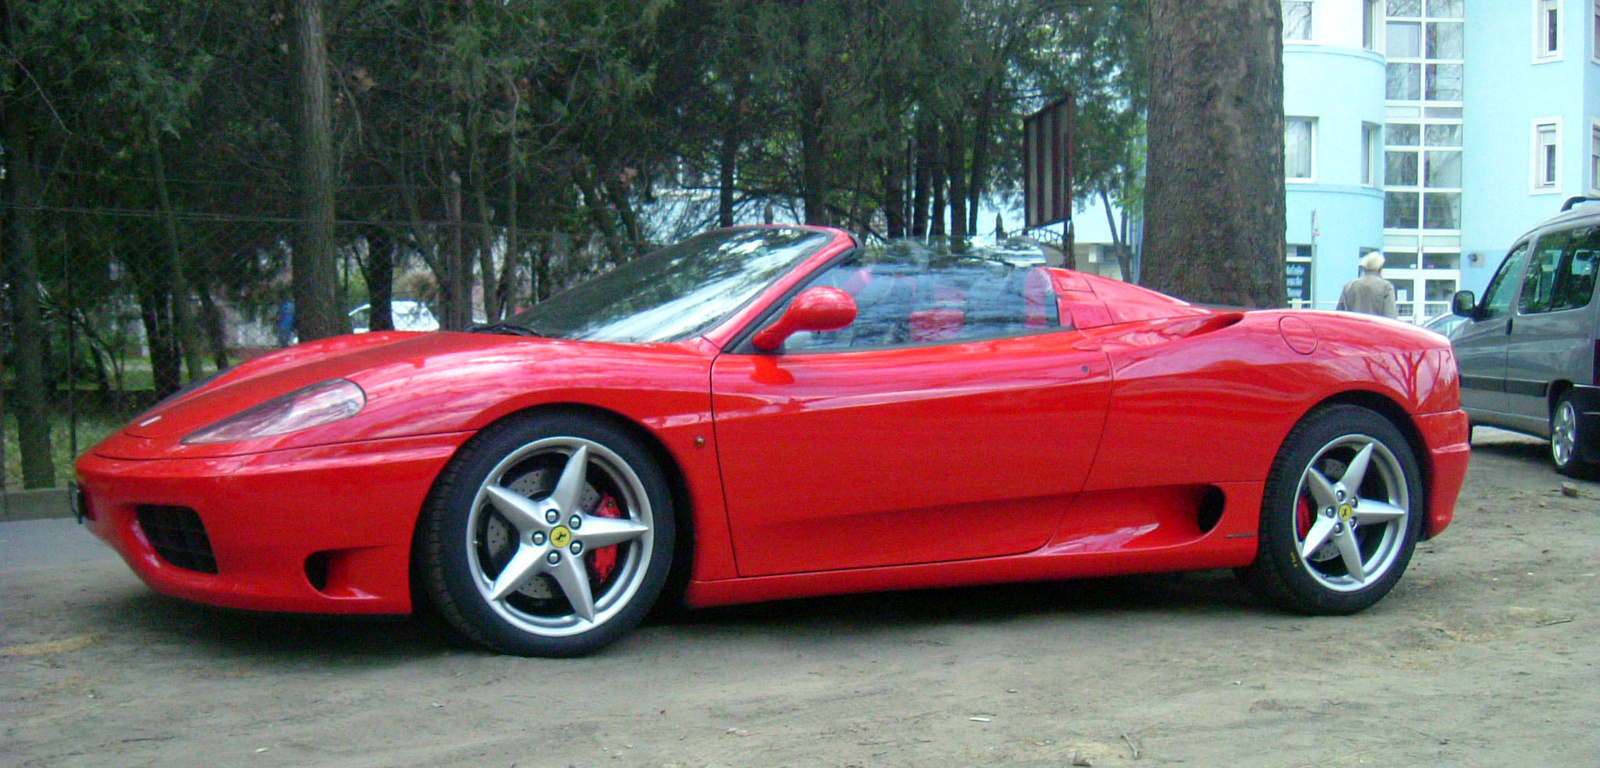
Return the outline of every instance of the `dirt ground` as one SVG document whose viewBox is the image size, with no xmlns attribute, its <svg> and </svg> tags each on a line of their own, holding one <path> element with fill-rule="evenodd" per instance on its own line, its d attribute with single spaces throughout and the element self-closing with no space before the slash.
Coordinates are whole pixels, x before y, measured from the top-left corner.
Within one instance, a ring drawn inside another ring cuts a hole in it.
<svg viewBox="0 0 1600 768">
<path fill-rule="evenodd" d="M 1600 560 L 1600 483 L 1574 482 L 1577 497 L 1565 496 L 1537 441 L 1481 430 L 1455 526 L 1420 549 L 1398 589 L 1374 609 L 1352 618 L 1311 619 L 1266 610 L 1223 572 L 812 600 L 697 613 L 680 622 L 648 626 L 597 657 L 557 662 L 500 657 L 457 646 L 407 622 L 322 620 L 244 615 L 195 607 L 152 594 L 107 550 L 68 520 L 0 524 L 0 766 L 1139 766 L 1600 766 Z"/>
</svg>

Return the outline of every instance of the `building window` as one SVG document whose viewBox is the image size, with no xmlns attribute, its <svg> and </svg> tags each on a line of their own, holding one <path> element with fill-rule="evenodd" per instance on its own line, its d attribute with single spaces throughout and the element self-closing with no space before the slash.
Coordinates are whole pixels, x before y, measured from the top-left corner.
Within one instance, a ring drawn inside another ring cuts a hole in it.
<svg viewBox="0 0 1600 768">
<path fill-rule="evenodd" d="M 1532 139 L 1532 155 L 1530 164 L 1531 176 L 1531 193 L 1551 193 L 1558 192 L 1560 187 L 1560 134 L 1561 124 L 1559 118 L 1541 118 L 1533 121 Z"/>
<path fill-rule="evenodd" d="M 1600 196 L 1600 119 L 1591 118 L 1591 142 L 1590 175 L 1589 187 L 1591 195 Z"/>
<path fill-rule="evenodd" d="M 1557 60 L 1561 58 L 1562 6 L 1561 0 L 1534 0 L 1535 15 L 1534 32 L 1534 58 L 1536 62 Z"/>
<path fill-rule="evenodd" d="M 1282 0 L 1283 29 L 1283 40 L 1288 41 L 1308 41 L 1312 39 L 1312 9 L 1313 3 L 1309 0 Z"/>
<path fill-rule="evenodd" d="M 1592 25 L 1591 56 L 1594 61 L 1600 64 L 1600 0 L 1594 0 L 1592 14 Z"/>
<path fill-rule="evenodd" d="M 1428 192 L 1423 194 L 1423 229 L 1460 229 L 1461 192 L 1446 192 L 1440 193 Z"/>
<path fill-rule="evenodd" d="M 1386 96 L 1387 100 L 1412 101 L 1420 100 L 1422 93 L 1422 87 L 1421 80 L 1422 68 L 1420 64 L 1412 63 L 1401 63 L 1389 62 L 1387 66 L 1387 79 Z"/>
<path fill-rule="evenodd" d="M 1315 119 L 1302 117 L 1286 117 L 1285 122 L 1285 172 L 1287 180 L 1310 182 L 1314 177 L 1314 163 Z"/>
<path fill-rule="evenodd" d="M 1378 0 L 1363 0 L 1362 33 L 1362 44 L 1364 49 L 1371 51 L 1376 51 L 1380 48 L 1378 38 L 1382 22 Z"/>
<path fill-rule="evenodd" d="M 1379 152 L 1381 146 L 1381 126 L 1364 122 L 1361 127 L 1361 158 L 1362 166 L 1360 174 L 1360 183 L 1364 186 L 1376 186 L 1377 167 Z"/>
</svg>

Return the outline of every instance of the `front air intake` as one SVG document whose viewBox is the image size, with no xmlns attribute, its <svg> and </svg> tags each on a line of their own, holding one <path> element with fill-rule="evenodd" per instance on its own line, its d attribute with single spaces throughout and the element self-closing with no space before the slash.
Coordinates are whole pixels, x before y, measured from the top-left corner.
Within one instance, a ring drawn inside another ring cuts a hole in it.
<svg viewBox="0 0 1600 768">
<path fill-rule="evenodd" d="M 218 574 L 216 561 L 204 526 L 197 512 L 187 507 L 148 505 L 139 505 L 136 510 L 137 520 L 150 544 L 159 557 L 176 567 L 208 574 Z"/>
</svg>

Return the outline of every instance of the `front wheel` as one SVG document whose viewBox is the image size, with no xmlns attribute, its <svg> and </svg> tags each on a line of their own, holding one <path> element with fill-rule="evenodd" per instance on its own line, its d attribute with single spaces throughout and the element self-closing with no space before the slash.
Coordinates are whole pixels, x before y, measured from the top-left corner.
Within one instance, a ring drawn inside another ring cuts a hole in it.
<svg viewBox="0 0 1600 768">
<path fill-rule="evenodd" d="M 1292 430 L 1277 455 L 1267 481 L 1260 515 L 1258 551 L 1255 562 L 1238 572 L 1243 581 L 1266 601 L 1287 610 L 1316 615 L 1350 614 L 1372 606 L 1391 590 L 1409 564 L 1423 521 L 1423 485 L 1409 442 L 1387 419 L 1367 409 L 1349 405 L 1337 405 L 1314 411 Z"/>
<path fill-rule="evenodd" d="M 1551 414 L 1551 453 L 1554 466 L 1559 473 L 1574 477 L 1589 477 L 1597 470 L 1596 465 L 1583 459 L 1582 448 L 1591 438 L 1584 430 L 1577 405 L 1570 390 L 1561 396 Z"/>
<path fill-rule="evenodd" d="M 417 547 L 419 582 L 442 616 L 456 629 L 479 644 L 501 652 L 532 656 L 569 656 L 592 652 L 620 637 L 639 623 L 659 596 L 672 561 L 675 529 L 671 496 L 659 466 L 636 440 L 611 424 L 569 414 L 544 414 L 507 420 L 488 429 L 465 445 L 440 477 L 419 524 Z"/>
</svg>

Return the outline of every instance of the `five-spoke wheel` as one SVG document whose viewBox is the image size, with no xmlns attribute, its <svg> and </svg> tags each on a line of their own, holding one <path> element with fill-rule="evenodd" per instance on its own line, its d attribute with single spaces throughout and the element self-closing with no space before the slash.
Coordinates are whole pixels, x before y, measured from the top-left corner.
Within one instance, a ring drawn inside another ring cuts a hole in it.
<svg viewBox="0 0 1600 768">
<path fill-rule="evenodd" d="M 670 494 L 658 467 L 632 437 L 607 423 L 561 413 L 509 420 L 487 430 L 463 448 L 442 477 L 419 528 L 420 579 L 443 616 L 468 637 L 497 650 L 526 655 L 569 655 L 590 652 L 612 641 L 637 624 L 658 597 L 671 562 L 674 530 Z"/>
<path fill-rule="evenodd" d="M 1240 572 L 1245 581 L 1268 601 L 1291 610 L 1317 614 L 1339 614 L 1359 611 L 1380 600 L 1393 586 L 1409 562 L 1422 522 L 1423 512 L 1420 476 L 1410 446 L 1398 430 L 1379 414 L 1356 406 L 1338 405 L 1315 411 L 1291 431 L 1274 463 L 1264 493 L 1257 560 Z"/>
</svg>

